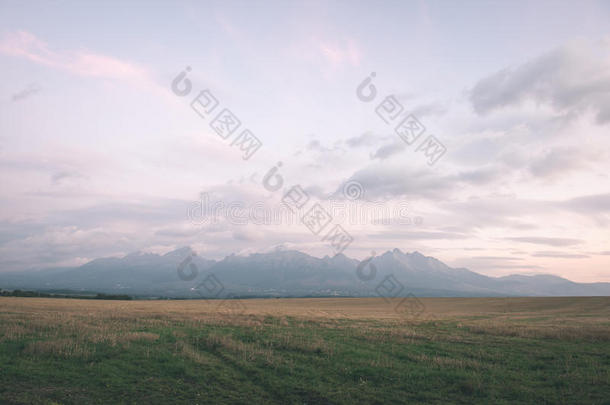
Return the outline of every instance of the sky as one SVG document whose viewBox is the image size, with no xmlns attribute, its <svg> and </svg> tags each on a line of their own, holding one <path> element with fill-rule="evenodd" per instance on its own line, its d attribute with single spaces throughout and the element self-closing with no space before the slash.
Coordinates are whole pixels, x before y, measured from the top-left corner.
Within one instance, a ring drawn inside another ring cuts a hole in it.
<svg viewBox="0 0 610 405">
<path fill-rule="evenodd" d="M 56 266 L 76 266 L 99 257 L 120 256 L 136 251 L 163 253 L 187 245 L 209 258 L 293 248 L 320 257 L 337 253 L 326 235 L 332 229 L 342 229 L 349 241 L 342 253 L 360 259 L 395 248 L 431 255 L 454 267 L 464 267 L 493 277 L 514 274 L 554 274 L 579 282 L 610 281 L 610 3 L 606 1 L 464 1 L 312 1 L 130 2 L 4 1 L 0 10 L 0 271 L 23 271 Z M 413 131 L 400 137 L 400 123 L 414 123 Z M 321 212 L 330 220 L 314 223 L 304 219 Z M 228 110 L 240 126 L 222 126 Z M 288 209 L 297 192 L 301 206 Z"/>
</svg>

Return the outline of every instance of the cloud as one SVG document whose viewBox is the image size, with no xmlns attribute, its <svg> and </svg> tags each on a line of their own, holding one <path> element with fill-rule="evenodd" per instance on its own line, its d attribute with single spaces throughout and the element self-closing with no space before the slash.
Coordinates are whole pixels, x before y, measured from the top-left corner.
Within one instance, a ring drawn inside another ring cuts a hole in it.
<svg viewBox="0 0 610 405">
<path fill-rule="evenodd" d="M 435 102 L 431 103 L 415 106 L 412 110 L 412 114 L 419 118 L 427 116 L 440 116 L 445 114 L 448 110 L 447 106 L 439 102 Z"/>
<path fill-rule="evenodd" d="M 606 194 L 602 194 L 583 196 L 574 198 L 557 203 L 557 206 L 567 210 L 584 216 L 592 220 L 602 227 L 607 227 L 610 222 L 610 193 Z"/>
<path fill-rule="evenodd" d="M 372 234 L 367 236 L 377 239 L 389 239 L 422 240 L 445 240 L 466 239 L 470 237 L 467 234 L 452 232 L 418 231 L 407 231 L 403 232 L 385 232 L 378 234 Z"/>
<path fill-rule="evenodd" d="M 324 153 L 327 152 L 332 152 L 340 149 L 336 146 L 332 147 L 334 148 L 329 148 L 323 145 L 322 144 L 319 140 L 314 139 L 307 144 L 306 149 L 310 151 L 315 151 Z"/>
<path fill-rule="evenodd" d="M 10 269 L 15 270 L 58 266 L 76 259 L 86 257 L 90 258 L 114 256 L 118 253 L 124 253 L 137 250 L 145 238 L 142 232 L 131 232 L 127 229 L 113 228 L 106 226 L 86 229 L 76 226 L 48 226 L 43 230 L 33 233 L 22 239 L 14 239 L 0 246 L 0 270 Z"/>
<path fill-rule="evenodd" d="M 362 58 L 362 53 L 357 43 L 352 39 L 348 38 L 343 40 L 320 40 L 318 43 L 318 47 L 323 56 L 327 59 L 333 67 L 335 67 L 347 64 L 358 67 Z"/>
<path fill-rule="evenodd" d="M 56 266 L 78 257 L 94 258 L 121 255 L 154 245 L 175 246 L 190 244 L 194 241 L 204 242 L 208 248 L 223 249 L 233 248 L 231 241 L 231 228 L 223 223 L 198 226 L 188 221 L 187 210 L 192 205 L 188 201 L 164 199 L 150 200 L 139 201 L 102 203 L 93 206 L 42 213 L 36 220 L 22 221 L 0 221 L 0 271 Z"/>
<path fill-rule="evenodd" d="M 34 221 L 0 221 L 0 246 L 5 243 L 9 242 L 13 240 L 23 239 L 45 230 L 45 225 Z"/>
<path fill-rule="evenodd" d="M 601 124 L 610 122 L 610 50 L 610 46 L 600 43 L 596 45 L 583 41 L 568 44 L 536 58 L 515 68 L 506 68 L 479 81 L 471 91 L 470 100 L 476 112 L 482 115 L 501 108 L 518 105 L 528 101 L 548 105 L 562 113 L 580 113 L 591 109 L 596 115 L 597 122 Z"/>
<path fill-rule="evenodd" d="M 354 148 L 364 146 L 370 146 L 378 142 L 381 137 L 377 136 L 370 132 L 366 132 L 356 137 L 348 138 L 345 142 L 349 147 Z"/>
<path fill-rule="evenodd" d="M 567 246 L 576 245 L 582 242 L 582 241 L 578 239 L 564 238 L 540 237 L 507 237 L 503 239 L 517 242 L 535 244 L 547 245 L 552 246 Z"/>
<path fill-rule="evenodd" d="M 573 198 L 560 204 L 563 206 L 584 214 L 591 214 L 610 213 L 610 193 L 605 194 L 601 194 L 584 196 Z"/>
<path fill-rule="evenodd" d="M 397 141 L 382 146 L 371 155 L 371 159 L 378 159 L 383 160 L 388 158 L 405 150 L 406 146 L 405 142 Z"/>
<path fill-rule="evenodd" d="M 42 90 L 42 89 L 39 85 L 35 83 L 31 83 L 29 86 L 17 93 L 13 94 L 11 98 L 13 102 L 15 102 L 23 100 L 36 94 Z"/>
<path fill-rule="evenodd" d="M 586 157 L 577 150 L 564 148 L 556 148 L 549 151 L 540 159 L 534 162 L 530 166 L 530 172 L 537 177 L 555 177 L 569 171 L 583 167 L 586 161 Z"/>
<path fill-rule="evenodd" d="M 472 170 L 463 171 L 458 174 L 455 179 L 458 181 L 474 185 L 482 185 L 497 181 L 504 173 L 500 168 L 493 166 L 488 166 Z"/>
<path fill-rule="evenodd" d="M 128 81 L 134 84 L 155 87 L 148 71 L 144 68 L 134 63 L 125 61 L 109 56 L 85 50 L 71 51 L 54 51 L 44 42 L 28 31 L 18 31 L 11 34 L 5 35 L 0 41 L 0 53 L 25 58 L 35 63 L 72 73 L 81 76 Z"/>
<path fill-rule="evenodd" d="M 192 238 L 201 231 L 197 228 L 190 224 L 184 224 L 181 226 L 171 226 L 162 228 L 156 231 L 155 234 L 156 236 L 172 238 Z M 211 233 L 209 227 L 205 229 L 206 233 Z"/>
<path fill-rule="evenodd" d="M 536 252 L 531 256 L 536 257 L 557 258 L 564 258 L 568 259 L 575 258 L 588 258 L 589 256 L 582 254 L 573 254 L 558 252 L 546 251 L 542 251 L 540 252 Z"/>
<path fill-rule="evenodd" d="M 515 195 L 497 195 L 493 194 L 479 197 L 470 197 L 465 200 L 444 199 L 435 205 L 443 211 L 435 212 L 433 216 L 425 215 L 431 218 L 427 223 L 451 224 L 463 231 L 472 230 L 481 230 L 487 228 L 502 228 L 506 231 L 513 230 L 521 231 L 525 229 L 528 230 L 537 228 L 536 224 L 531 224 L 532 219 L 544 214 L 553 213 L 554 204 L 548 202 L 515 198 Z M 464 189 L 463 185 L 458 184 L 462 189 Z"/>
<path fill-rule="evenodd" d="M 335 32 L 312 32 L 312 34 L 302 37 L 298 37 L 292 40 L 290 44 L 286 50 L 289 55 L 307 63 L 311 64 L 325 77 L 329 79 L 339 72 L 345 71 L 346 69 L 360 66 L 363 57 L 363 53 L 359 44 L 354 38 Z M 308 26 L 308 31 L 312 28 Z"/>
<path fill-rule="evenodd" d="M 233 238 L 240 241 L 244 241 L 249 242 L 258 241 L 262 239 L 264 235 L 259 231 L 254 230 L 246 228 L 234 230 L 232 234 Z"/>
<path fill-rule="evenodd" d="M 387 164 L 374 164 L 355 172 L 347 181 L 354 181 L 361 184 L 367 198 L 382 198 L 408 196 L 412 197 L 437 198 L 446 195 L 449 190 L 453 189 L 454 185 L 448 177 L 439 175 L 425 168 L 421 169 L 412 169 L 407 167 Z"/>
<path fill-rule="evenodd" d="M 54 173 L 51 177 L 51 178 L 54 185 L 61 184 L 65 179 L 74 178 L 78 178 L 83 177 L 81 174 L 75 171 L 62 171 Z"/>
<path fill-rule="evenodd" d="M 544 269 L 544 267 L 543 266 L 533 265 L 528 265 L 508 264 L 495 264 L 491 267 L 501 269 Z"/>
</svg>

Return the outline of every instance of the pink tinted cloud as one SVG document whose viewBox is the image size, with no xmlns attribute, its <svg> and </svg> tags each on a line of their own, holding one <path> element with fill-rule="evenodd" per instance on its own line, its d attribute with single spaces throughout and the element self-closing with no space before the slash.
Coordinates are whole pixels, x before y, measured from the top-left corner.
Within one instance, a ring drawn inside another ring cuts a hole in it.
<svg viewBox="0 0 610 405">
<path fill-rule="evenodd" d="M 360 66 L 363 55 L 361 48 L 356 41 L 348 37 L 324 35 L 307 37 L 291 43 L 287 49 L 287 54 L 292 58 L 303 61 L 316 67 L 326 79 L 331 80 L 337 73 L 346 69 Z"/>
<path fill-rule="evenodd" d="M 321 52 L 328 61 L 334 67 L 338 67 L 347 64 L 354 66 L 359 66 L 361 59 L 361 52 L 356 42 L 350 38 L 342 41 L 328 41 L 324 40 L 319 42 L 318 46 Z"/>
<path fill-rule="evenodd" d="M 142 67 L 130 62 L 123 61 L 113 57 L 84 50 L 70 51 L 55 51 L 50 48 L 47 43 L 41 40 L 31 33 L 24 31 L 18 31 L 5 36 L 0 41 L 0 53 L 25 58 L 35 63 L 66 71 L 81 76 L 123 80 L 129 81 L 135 84 L 153 84 L 148 71 Z"/>
</svg>

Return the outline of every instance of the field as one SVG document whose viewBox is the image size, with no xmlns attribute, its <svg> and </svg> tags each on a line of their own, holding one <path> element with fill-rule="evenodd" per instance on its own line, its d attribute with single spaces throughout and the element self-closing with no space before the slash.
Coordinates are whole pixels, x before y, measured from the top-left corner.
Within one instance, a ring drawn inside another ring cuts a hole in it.
<svg viewBox="0 0 610 405">
<path fill-rule="evenodd" d="M 160 403 L 275 403 L 279 404 L 434 403 L 455 403 L 610 404 L 610 297 L 572 298 L 421 298 L 424 311 L 416 317 L 394 312 L 394 304 L 378 299 L 256 299 L 237 302 L 207 301 L 116 301 L 1 297 L 0 302 L 0 402 L 4 404 Z"/>
</svg>

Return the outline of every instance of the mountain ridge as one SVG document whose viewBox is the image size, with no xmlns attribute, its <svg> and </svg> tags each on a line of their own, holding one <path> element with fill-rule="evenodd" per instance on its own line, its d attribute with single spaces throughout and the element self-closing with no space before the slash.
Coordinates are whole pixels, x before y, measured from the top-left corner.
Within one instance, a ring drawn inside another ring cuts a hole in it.
<svg viewBox="0 0 610 405">
<path fill-rule="evenodd" d="M 0 273 L 0 288 L 59 289 L 151 296 L 198 298 L 218 298 L 219 294 L 258 296 L 374 296 L 384 289 L 383 283 L 392 283 L 397 289 L 397 296 L 410 293 L 423 296 L 555 296 L 610 295 L 610 283 L 577 283 L 555 275 L 545 274 L 529 276 L 516 274 L 500 277 L 491 277 L 463 268 L 454 268 L 431 256 L 427 256 L 417 251 L 406 253 L 396 248 L 360 261 L 341 254 L 319 258 L 297 250 L 276 249 L 268 252 L 243 255 L 230 254 L 219 260 L 207 259 L 197 254 L 189 247 L 182 247 L 164 254 L 133 252 L 122 257 L 97 258 L 77 267 L 52 268 L 20 273 Z"/>
</svg>

